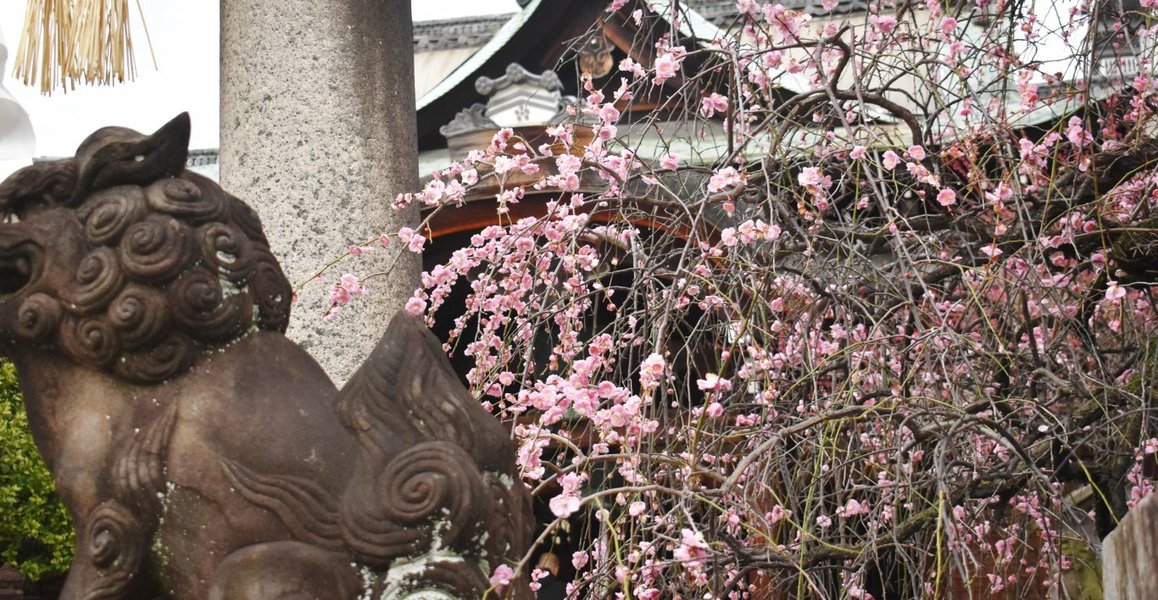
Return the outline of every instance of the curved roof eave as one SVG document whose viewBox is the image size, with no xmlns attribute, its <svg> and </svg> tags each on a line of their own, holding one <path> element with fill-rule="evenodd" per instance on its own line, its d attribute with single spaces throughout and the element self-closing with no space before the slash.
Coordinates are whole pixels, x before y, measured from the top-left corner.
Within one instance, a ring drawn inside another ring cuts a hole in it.
<svg viewBox="0 0 1158 600">
<path fill-rule="evenodd" d="M 493 55 L 507 44 L 522 28 L 531 15 L 539 8 L 544 0 L 531 0 L 521 12 L 517 13 L 500 28 L 490 40 L 418 100 L 417 110 L 421 110 L 441 97 L 478 71 L 487 61 Z"/>
</svg>

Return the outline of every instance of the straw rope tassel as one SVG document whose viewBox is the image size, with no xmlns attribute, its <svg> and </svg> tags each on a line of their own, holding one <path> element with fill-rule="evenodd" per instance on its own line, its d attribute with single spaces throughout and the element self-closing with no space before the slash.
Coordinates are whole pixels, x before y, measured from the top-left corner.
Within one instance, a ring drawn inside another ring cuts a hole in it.
<svg viewBox="0 0 1158 600">
<path fill-rule="evenodd" d="M 17 53 L 15 76 L 29 86 L 39 81 L 41 93 L 50 94 L 59 85 L 66 91 L 74 89 L 77 82 L 108 85 L 133 79 L 136 74 L 129 24 L 128 0 L 29 0 L 24 29 Z"/>
</svg>

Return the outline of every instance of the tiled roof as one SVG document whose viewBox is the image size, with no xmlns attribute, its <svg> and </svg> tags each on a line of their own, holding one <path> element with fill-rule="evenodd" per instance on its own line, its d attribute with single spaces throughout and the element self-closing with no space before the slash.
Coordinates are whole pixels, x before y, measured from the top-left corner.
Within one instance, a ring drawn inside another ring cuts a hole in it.
<svg viewBox="0 0 1158 600">
<path fill-rule="evenodd" d="M 725 27 L 733 22 L 738 15 L 736 0 L 688 0 L 688 6 L 703 17 L 719 27 Z M 844 14 L 867 10 L 869 0 L 838 0 L 835 7 L 831 11 L 823 9 L 821 0 L 778 0 L 786 8 L 803 12 L 817 16 L 827 14 Z"/>
<path fill-rule="evenodd" d="M 414 48 L 416 52 L 435 50 L 478 47 L 484 45 L 514 14 L 502 14 L 420 22 L 414 23 Z M 738 14 L 736 0 L 687 0 L 687 5 L 706 20 L 719 27 L 725 27 L 733 22 Z M 836 6 L 830 11 L 823 9 L 821 0 L 779 0 L 785 7 L 815 15 L 832 14 L 844 14 L 867 10 L 869 0 L 838 0 Z M 530 2 L 519 2 L 523 7 Z"/>
<path fill-rule="evenodd" d="M 511 18 L 511 14 L 468 17 L 434 21 L 418 22 L 414 23 L 414 52 L 476 47 L 482 46 Z"/>
</svg>

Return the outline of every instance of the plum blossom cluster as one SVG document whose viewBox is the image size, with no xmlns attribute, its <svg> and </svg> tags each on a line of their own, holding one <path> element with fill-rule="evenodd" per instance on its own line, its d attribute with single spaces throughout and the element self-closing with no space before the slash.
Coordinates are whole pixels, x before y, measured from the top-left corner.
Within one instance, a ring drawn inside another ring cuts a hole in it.
<svg viewBox="0 0 1158 600">
<path fill-rule="evenodd" d="M 659 37 L 606 81 L 579 80 L 585 121 L 554 125 L 534 144 L 507 130 L 396 203 L 421 203 L 430 215 L 453 210 L 479 185 L 494 191 L 495 221 L 429 266 L 407 308 L 447 336 L 446 351 L 471 365 L 466 377 L 479 401 L 510 426 L 524 480 L 551 515 L 540 540 L 566 535 L 573 549 L 571 597 L 657 598 L 674 597 L 944 598 L 1002 594 L 1015 598 L 1080 597 L 1066 582 L 1081 579 L 1100 537 L 1154 488 L 1158 429 L 1152 402 L 1158 370 L 1158 321 L 1154 308 L 1158 142 L 1153 137 L 1156 101 L 1148 78 L 1099 97 L 1081 81 L 1062 83 L 1025 55 L 1026 43 L 1050 34 L 1046 20 L 1005 3 L 870 5 L 867 14 L 843 15 L 828 1 L 812 16 L 769 2 L 738 0 L 733 23 L 710 41 L 681 35 L 682 3 L 613 2 L 607 11 Z M 664 107 L 650 123 L 624 120 L 636 97 Z M 679 154 L 688 134 L 708 147 L 720 135 L 727 141 L 715 156 Z M 413 252 L 439 245 L 419 229 L 390 234 Z M 670 142 L 649 156 L 629 135 L 641 127 Z M 1068 106 L 1066 115 L 1030 128 L 1019 124 L 1037 109 Z M 511 218 L 509 206 L 534 199 L 534 216 Z M 495 572 L 491 583 L 506 586 L 525 564 Z"/>
<path fill-rule="evenodd" d="M 367 289 L 362 286 L 357 276 L 350 273 L 341 275 L 338 282 L 331 284 L 328 291 L 330 305 L 323 317 L 326 320 L 332 320 L 336 318 L 340 308 L 350 303 L 353 297 L 367 294 Z"/>
</svg>

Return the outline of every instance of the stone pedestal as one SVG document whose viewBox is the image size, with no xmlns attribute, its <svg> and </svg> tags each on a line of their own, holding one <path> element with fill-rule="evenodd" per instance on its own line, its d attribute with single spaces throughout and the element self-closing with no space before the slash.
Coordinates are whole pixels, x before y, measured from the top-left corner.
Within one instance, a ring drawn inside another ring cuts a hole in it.
<svg viewBox="0 0 1158 600">
<path fill-rule="evenodd" d="M 221 10 L 221 182 L 224 188 L 257 208 L 275 253 L 295 287 L 351 245 L 416 222 L 416 212 L 395 213 L 389 204 L 397 193 L 417 190 L 417 169 L 410 0 L 223 0 Z M 392 313 L 401 308 L 418 283 L 419 260 L 396 247 L 347 262 L 328 275 L 325 283 L 312 282 L 299 292 L 289 335 L 314 355 L 340 386 L 379 339 Z M 378 275 L 364 282 L 370 294 L 357 298 L 331 324 L 321 320 L 327 306 L 326 287 L 345 271 Z"/>
<path fill-rule="evenodd" d="M 13 568 L 6 565 L 0 565 L 0 600 L 14 600 L 23 598 L 22 587 L 24 579 L 20 572 Z"/>
</svg>

